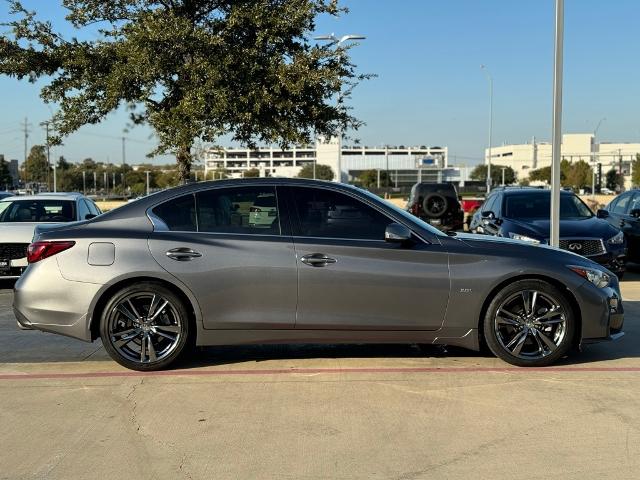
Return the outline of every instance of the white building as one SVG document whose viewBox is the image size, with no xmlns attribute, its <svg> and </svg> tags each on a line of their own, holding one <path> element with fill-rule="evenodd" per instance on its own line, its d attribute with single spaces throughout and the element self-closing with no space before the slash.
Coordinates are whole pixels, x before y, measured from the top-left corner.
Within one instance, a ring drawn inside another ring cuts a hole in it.
<svg viewBox="0 0 640 480">
<path fill-rule="evenodd" d="M 341 180 L 346 181 L 354 180 L 362 171 L 374 169 L 389 172 L 392 182 L 405 183 L 411 176 L 414 182 L 420 175 L 426 177 L 430 175 L 441 177 L 448 167 L 448 147 L 432 146 L 388 146 L 380 147 L 358 146 L 345 146 L 338 140 L 334 138 L 328 141 L 318 140 L 314 146 L 299 146 L 284 150 L 278 147 L 262 147 L 254 149 L 238 148 L 210 149 L 205 153 L 205 178 L 213 179 L 214 171 L 224 168 L 231 177 L 241 177 L 247 170 L 258 169 L 271 176 L 280 177 L 295 177 L 303 166 L 317 162 L 318 165 L 330 165 L 335 174 L 341 169 Z M 423 165 L 419 170 L 418 165 Z"/>
<path fill-rule="evenodd" d="M 622 172 L 625 177 L 625 188 L 631 188 L 631 163 L 640 151 L 640 143 L 613 143 L 603 142 L 597 143 L 593 134 L 564 134 L 562 138 L 561 157 L 571 162 L 582 160 L 588 162 L 597 172 L 597 163 L 601 164 L 603 178 L 609 170 L 614 169 Z M 551 165 L 551 143 L 543 142 L 537 142 L 534 137 L 530 143 L 504 145 L 491 148 L 491 161 L 492 167 L 508 166 L 513 168 L 517 175 L 518 180 L 528 179 L 530 171 Z M 488 160 L 488 149 L 485 149 L 485 164 Z"/>
</svg>

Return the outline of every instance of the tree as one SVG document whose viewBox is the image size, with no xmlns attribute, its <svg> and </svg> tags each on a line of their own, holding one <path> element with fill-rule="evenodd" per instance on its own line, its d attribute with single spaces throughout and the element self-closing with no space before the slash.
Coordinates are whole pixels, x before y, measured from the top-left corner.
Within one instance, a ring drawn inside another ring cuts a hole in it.
<svg viewBox="0 0 640 480">
<path fill-rule="evenodd" d="M 547 183 L 551 183 L 551 166 L 550 166 L 532 170 L 529 174 L 529 181 L 541 181 Z M 571 164 L 568 160 L 564 159 L 561 162 L 560 171 L 561 175 L 560 181 L 561 185 L 565 185 L 568 173 L 571 167 Z"/>
<path fill-rule="evenodd" d="M 320 164 L 316 164 L 315 169 L 315 178 L 321 180 L 325 180 L 332 181 L 335 177 L 334 173 L 330 166 Z M 298 178 L 314 179 L 314 168 L 313 164 L 304 165 L 298 174 Z"/>
<path fill-rule="evenodd" d="M 635 161 L 634 159 L 631 166 L 632 172 L 632 182 L 633 186 L 640 186 L 640 154 L 636 154 L 636 156 Z"/>
<path fill-rule="evenodd" d="M 47 181 L 47 177 L 48 167 L 45 146 L 41 145 L 34 145 L 31 149 L 24 166 L 27 182 L 35 182 L 42 183 Z"/>
<path fill-rule="evenodd" d="M 616 191 L 620 190 L 620 189 L 624 184 L 624 179 L 622 175 L 620 175 L 616 169 L 612 169 L 607 172 L 606 177 L 606 187 L 611 190 Z"/>
<path fill-rule="evenodd" d="M 359 184 L 368 189 L 373 188 L 378 186 L 378 170 L 374 169 L 364 171 L 358 176 L 357 180 Z M 388 186 L 390 182 L 390 178 L 385 169 L 379 171 L 380 185 L 381 187 Z"/>
<path fill-rule="evenodd" d="M 9 162 L 5 160 L 3 155 L 0 155 L 0 189 L 7 190 L 13 186 L 13 180 L 10 174 L 9 166 Z"/>
<path fill-rule="evenodd" d="M 260 170 L 256 168 L 251 168 L 253 169 L 246 170 L 243 174 L 243 178 L 255 178 L 260 177 Z"/>
<path fill-rule="evenodd" d="M 13 17 L 0 34 L 0 74 L 33 81 L 41 79 L 48 83 L 41 90 L 41 99 L 60 107 L 52 119 L 56 135 L 51 139 L 54 144 L 86 124 L 96 124 L 122 105 L 128 107 L 132 124 L 148 124 L 155 130 L 158 146 L 149 155 L 168 153 L 176 154 L 180 178 L 188 180 L 195 146 L 201 142 L 213 142 L 222 135 L 229 134 L 232 140 L 253 147 L 258 142 L 283 145 L 310 143 L 314 135 L 333 136 L 350 128 L 357 129 L 362 123 L 350 115 L 346 101 L 357 82 L 372 76 L 359 74 L 349 57 L 349 46 L 316 43 L 311 40 L 317 16 L 323 14 L 338 16 L 347 11 L 334 0 L 195 1 L 191 0 L 62 0 L 67 12 L 66 19 L 77 32 L 68 37 L 55 31 L 50 22 L 40 20 L 16 0 L 8 0 Z"/>
<path fill-rule="evenodd" d="M 498 165 L 492 165 L 491 174 L 492 185 L 502 185 L 502 168 L 505 168 L 505 184 L 510 185 L 516 183 L 516 174 L 512 167 L 505 167 Z M 473 180 L 486 182 L 487 174 L 487 165 L 482 164 L 477 166 L 471 171 L 470 178 Z"/>
<path fill-rule="evenodd" d="M 589 164 L 583 160 L 578 161 L 570 164 L 571 165 L 567 168 L 565 185 L 573 187 L 577 189 L 592 185 L 592 179 L 593 171 Z"/>
</svg>

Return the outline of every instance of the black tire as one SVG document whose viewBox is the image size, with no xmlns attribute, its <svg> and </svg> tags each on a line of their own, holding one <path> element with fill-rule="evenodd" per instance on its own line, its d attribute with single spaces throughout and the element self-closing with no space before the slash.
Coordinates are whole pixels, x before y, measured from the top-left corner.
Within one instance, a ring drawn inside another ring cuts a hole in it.
<svg viewBox="0 0 640 480">
<path fill-rule="evenodd" d="M 449 205 L 449 199 L 445 196 L 438 193 L 432 193 L 424 197 L 423 203 L 423 210 L 426 216 L 434 219 L 442 217 L 448 211 Z"/>
<path fill-rule="evenodd" d="M 484 337 L 489 348 L 494 355 L 511 364 L 524 367 L 539 367 L 551 365 L 567 354 L 573 346 L 576 325 L 575 314 L 564 293 L 554 286 L 546 282 L 538 280 L 520 280 L 509 285 L 498 292 L 492 300 L 483 319 L 483 329 Z M 528 298 L 529 310 L 525 298 Z M 536 292 L 535 298 L 532 292 Z"/>
<path fill-rule="evenodd" d="M 154 282 L 141 282 L 124 288 L 114 293 L 105 305 L 100 318 L 100 336 L 105 349 L 113 360 L 130 369 L 140 371 L 153 371 L 167 368 L 181 357 L 192 343 L 194 332 L 189 313 L 181 298 L 162 284 Z M 151 313 L 154 301 L 157 301 L 155 307 Z M 162 307 L 166 299 L 166 305 Z"/>
</svg>

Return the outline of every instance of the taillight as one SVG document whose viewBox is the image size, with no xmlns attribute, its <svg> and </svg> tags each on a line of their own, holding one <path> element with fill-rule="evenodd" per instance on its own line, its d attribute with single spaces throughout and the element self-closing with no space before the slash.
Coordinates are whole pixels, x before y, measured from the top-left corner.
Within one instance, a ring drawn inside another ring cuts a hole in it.
<svg viewBox="0 0 640 480">
<path fill-rule="evenodd" d="M 416 203 L 414 203 L 411 208 L 411 213 L 416 216 L 419 215 L 420 211 L 420 205 Z"/>
<path fill-rule="evenodd" d="M 35 263 L 46 258 L 57 254 L 70 248 L 75 245 L 75 241 L 37 241 L 29 245 L 27 251 L 27 259 L 29 263 Z"/>
</svg>

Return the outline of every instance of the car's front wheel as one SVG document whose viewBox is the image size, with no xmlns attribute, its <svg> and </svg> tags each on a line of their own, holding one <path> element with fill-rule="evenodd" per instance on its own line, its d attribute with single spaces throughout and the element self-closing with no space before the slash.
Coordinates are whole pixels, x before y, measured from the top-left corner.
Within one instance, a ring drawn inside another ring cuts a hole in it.
<svg viewBox="0 0 640 480">
<path fill-rule="evenodd" d="M 190 332 L 189 314 L 182 300 L 169 289 L 160 284 L 152 282 L 144 282 L 121 289 L 112 295 L 102 312 L 100 323 L 100 333 L 103 344 L 107 352 L 115 361 L 128 368 L 141 371 L 151 371 L 166 368 L 182 354 L 188 341 Z"/>
<path fill-rule="evenodd" d="M 487 344 L 494 354 L 509 363 L 519 366 L 531 366 L 535 367 L 551 365 L 566 354 L 572 346 L 575 328 L 575 316 L 571 306 L 562 292 L 551 284 L 538 280 L 520 280 L 506 287 L 496 294 L 488 308 L 484 320 L 484 333 Z"/>
</svg>

